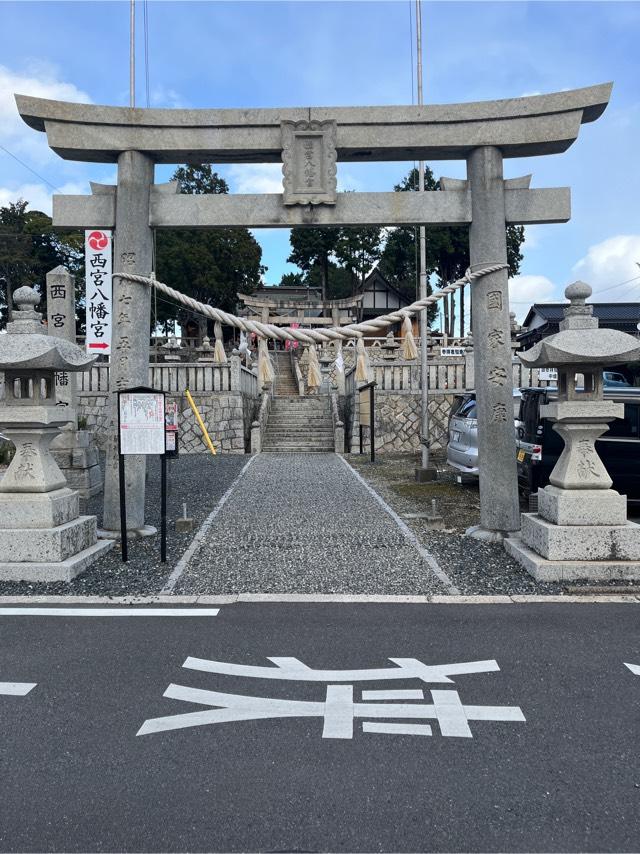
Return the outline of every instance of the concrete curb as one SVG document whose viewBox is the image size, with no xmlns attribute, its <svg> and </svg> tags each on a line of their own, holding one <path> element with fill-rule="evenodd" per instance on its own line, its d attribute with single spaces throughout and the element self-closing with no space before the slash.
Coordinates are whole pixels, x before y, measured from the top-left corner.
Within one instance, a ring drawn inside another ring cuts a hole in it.
<svg viewBox="0 0 640 854">
<path fill-rule="evenodd" d="M 520 604 L 600 604 L 623 603 L 640 604 L 640 593 L 634 591 L 628 594 L 566 595 L 479 595 L 475 596 L 459 595 L 434 595 L 428 596 L 349 594 L 301 594 L 255 593 L 220 595 L 192 595 L 110 596 L 0 596 L 0 606 L 15 605 L 59 605 L 63 606 L 89 604 L 134 605 L 168 604 L 177 605 L 229 605 L 237 603 L 366 604 L 471 604 L 482 605 L 497 604 L 501 605 Z"/>
</svg>

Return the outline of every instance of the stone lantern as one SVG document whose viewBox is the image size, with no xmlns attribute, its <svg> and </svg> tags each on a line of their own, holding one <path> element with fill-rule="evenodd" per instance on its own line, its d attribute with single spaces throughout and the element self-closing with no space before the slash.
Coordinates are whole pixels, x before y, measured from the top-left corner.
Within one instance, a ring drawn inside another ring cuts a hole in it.
<svg viewBox="0 0 640 854">
<path fill-rule="evenodd" d="M 5 400 L 0 402 L 0 429 L 16 446 L 15 456 L 0 482 L 0 578 L 12 580 L 46 581 L 69 580 L 82 571 L 113 544 L 97 541 L 96 516 L 79 516 L 79 495 L 68 487 L 65 478 L 49 450 L 50 443 L 75 416 L 72 407 L 56 404 L 55 373 L 59 371 L 75 372 L 85 370 L 96 359 L 71 342 L 45 334 L 40 315 L 35 308 L 41 298 L 31 287 L 21 287 L 14 292 L 14 320 L 7 325 L 7 334 L 0 336 L 0 370 L 5 374 Z"/>
<path fill-rule="evenodd" d="M 608 430 L 610 421 L 624 417 L 624 404 L 603 400 L 603 368 L 640 360 L 640 346 L 637 338 L 616 330 L 600 329 L 586 300 L 591 294 L 590 285 L 577 281 L 564 291 L 569 301 L 558 333 L 544 339 L 529 350 L 518 354 L 525 367 L 536 368 L 556 367 L 558 371 L 558 399 L 541 408 L 540 415 L 554 421 L 553 429 L 564 439 L 564 449 L 549 478 L 551 484 L 538 491 L 538 514 L 522 514 L 521 534 L 505 539 L 505 547 L 536 579 L 545 581 L 583 579 L 640 578 L 640 526 L 627 521 L 625 497 L 611 489 L 612 481 L 596 450 L 595 441 Z"/>
</svg>

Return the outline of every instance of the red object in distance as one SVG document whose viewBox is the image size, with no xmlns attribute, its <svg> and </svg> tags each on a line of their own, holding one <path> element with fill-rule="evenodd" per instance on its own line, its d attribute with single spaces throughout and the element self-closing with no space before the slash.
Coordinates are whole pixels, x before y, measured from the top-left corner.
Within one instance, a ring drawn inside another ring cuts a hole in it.
<svg viewBox="0 0 640 854">
<path fill-rule="evenodd" d="M 90 247 L 95 250 L 103 250 L 107 248 L 109 244 L 109 237 L 101 231 L 92 231 L 88 237 L 88 242 Z"/>
</svg>

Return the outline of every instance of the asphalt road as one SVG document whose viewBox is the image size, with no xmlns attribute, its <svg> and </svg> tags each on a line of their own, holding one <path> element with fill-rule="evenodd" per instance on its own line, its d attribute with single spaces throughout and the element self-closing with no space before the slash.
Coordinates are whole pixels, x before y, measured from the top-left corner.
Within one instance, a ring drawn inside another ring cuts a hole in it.
<svg viewBox="0 0 640 854">
<path fill-rule="evenodd" d="M 638 851 L 640 847 L 640 676 L 624 664 L 640 665 L 640 610 L 638 604 L 242 604 L 223 605 L 216 616 L 58 616 L 0 614 L 0 851 L 217 851 Z"/>
</svg>

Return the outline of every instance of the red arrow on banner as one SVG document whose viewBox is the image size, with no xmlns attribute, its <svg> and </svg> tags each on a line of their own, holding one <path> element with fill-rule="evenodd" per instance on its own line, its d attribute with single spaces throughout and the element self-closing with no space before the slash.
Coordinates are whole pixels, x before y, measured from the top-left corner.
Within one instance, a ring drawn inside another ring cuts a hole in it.
<svg viewBox="0 0 640 854">
<path fill-rule="evenodd" d="M 107 349 L 110 345 L 106 343 L 91 343 L 87 346 L 91 349 L 97 348 L 100 349 Z"/>
</svg>

